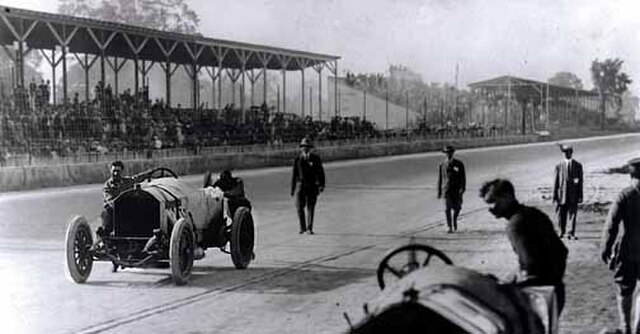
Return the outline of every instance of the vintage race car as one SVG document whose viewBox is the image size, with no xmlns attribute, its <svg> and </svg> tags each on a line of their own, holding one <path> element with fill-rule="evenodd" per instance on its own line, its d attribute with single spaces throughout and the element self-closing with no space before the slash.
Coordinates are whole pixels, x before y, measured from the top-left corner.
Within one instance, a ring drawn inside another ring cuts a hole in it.
<svg viewBox="0 0 640 334">
<path fill-rule="evenodd" d="M 184 182 L 172 171 L 166 168 L 160 167 L 144 173 L 144 180 L 115 198 L 113 202 L 113 233 L 102 238 L 103 242 L 97 247 L 93 241 L 93 234 L 86 218 L 81 216 L 72 217 L 68 225 L 65 244 L 67 276 L 77 283 L 84 283 L 90 275 L 94 261 L 111 261 L 114 273 L 118 268 L 170 266 L 173 280 L 177 285 L 186 284 L 190 276 L 194 260 L 202 259 L 205 255 L 204 250 L 216 247 L 231 255 L 232 262 L 237 269 L 246 269 L 254 256 L 254 225 L 250 203 L 245 197 L 230 212 L 228 200 L 220 189 L 212 187 L 207 179 L 203 188 L 194 188 Z M 230 247 L 226 248 L 228 242 Z"/>
<path fill-rule="evenodd" d="M 558 333 L 558 314 L 553 287 L 520 287 L 512 283 L 501 283 L 495 277 L 453 265 L 451 260 L 442 252 L 426 245 L 410 244 L 391 251 L 385 256 L 378 266 L 377 275 L 379 285 L 382 290 L 381 294 L 373 301 L 364 305 L 364 316 L 357 324 L 352 324 L 349 316 L 345 314 L 351 333 L 518 333 L 527 334 Z"/>
</svg>

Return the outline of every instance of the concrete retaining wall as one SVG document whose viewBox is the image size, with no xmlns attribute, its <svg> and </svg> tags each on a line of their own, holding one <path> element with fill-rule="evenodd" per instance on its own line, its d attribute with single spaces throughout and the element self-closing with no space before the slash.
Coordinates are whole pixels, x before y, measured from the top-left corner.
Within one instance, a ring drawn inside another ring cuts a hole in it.
<svg viewBox="0 0 640 334">
<path fill-rule="evenodd" d="M 173 170 L 180 175 L 201 174 L 209 170 L 218 171 L 224 168 L 246 169 L 273 166 L 284 166 L 290 164 L 297 153 L 298 149 L 279 151 L 219 154 L 217 155 L 144 160 L 129 160 L 125 162 L 127 174 L 133 174 L 159 166 L 164 166 Z M 108 163 L 85 163 L 79 164 L 40 166 L 10 167 L 0 168 L 0 192 L 98 183 L 104 182 L 108 177 Z M 460 148 L 464 148 L 521 143 L 538 141 L 538 136 L 517 136 L 498 138 L 469 138 L 392 143 L 362 144 L 346 146 L 322 147 L 317 149 L 324 161 L 344 160 L 415 153 L 439 150 L 443 145 L 450 144 Z"/>
</svg>

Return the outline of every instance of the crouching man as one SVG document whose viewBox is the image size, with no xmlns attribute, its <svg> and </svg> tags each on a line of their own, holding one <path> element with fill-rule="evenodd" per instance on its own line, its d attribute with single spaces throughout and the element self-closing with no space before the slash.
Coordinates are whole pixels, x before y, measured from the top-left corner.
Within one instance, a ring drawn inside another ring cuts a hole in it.
<svg viewBox="0 0 640 334">
<path fill-rule="evenodd" d="M 225 218 L 232 219 L 236 209 L 243 206 L 251 207 L 250 202 L 246 199 L 244 189 L 244 184 L 242 179 L 238 177 L 233 177 L 231 170 L 226 169 L 221 172 L 220 173 L 217 180 L 213 181 L 209 172 L 205 178 L 205 187 L 212 186 L 210 187 L 217 188 L 223 192 L 223 196 L 227 199 L 224 203 L 224 212 Z"/>
<path fill-rule="evenodd" d="M 506 232 L 512 247 L 518 258 L 519 266 L 519 272 L 516 278 L 517 286 L 553 286 L 556 292 L 558 307 L 558 316 L 562 312 L 565 300 L 565 287 L 563 281 L 568 250 L 555 232 L 552 222 L 546 214 L 536 208 L 523 205 L 517 201 L 513 184 L 507 179 L 496 179 L 491 181 L 484 183 L 480 190 L 480 195 L 486 203 L 490 205 L 489 211 L 497 218 L 505 218 L 507 222 Z"/>
</svg>

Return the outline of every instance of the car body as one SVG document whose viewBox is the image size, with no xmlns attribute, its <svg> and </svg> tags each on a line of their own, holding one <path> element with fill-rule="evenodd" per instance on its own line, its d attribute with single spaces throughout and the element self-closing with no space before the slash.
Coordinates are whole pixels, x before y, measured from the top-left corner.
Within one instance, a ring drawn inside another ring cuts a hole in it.
<svg viewBox="0 0 640 334">
<path fill-rule="evenodd" d="M 446 255 L 435 249 L 425 245 L 412 244 L 398 248 L 391 252 L 381 261 L 378 271 L 379 283 L 383 289 L 379 296 L 364 306 L 365 316 L 353 326 L 347 316 L 350 326 L 350 333 L 484 333 L 547 333 L 552 334 L 558 331 L 558 318 L 553 287 L 520 287 L 516 284 L 499 282 L 495 277 L 453 265 Z M 390 259 L 395 257 L 405 262 L 404 266 L 392 266 Z M 442 259 L 443 265 L 428 265 L 433 256 Z M 386 286 L 384 277 L 390 272 L 396 281 Z M 422 257 L 418 253 L 431 254 Z"/>
<path fill-rule="evenodd" d="M 218 248 L 231 254 L 232 261 L 237 269 L 246 269 L 254 256 L 253 251 L 255 234 L 250 202 L 246 200 L 232 213 L 228 212 L 228 203 L 222 191 L 207 184 L 202 188 L 195 188 L 178 178 L 176 174 L 168 169 L 160 167 L 145 173 L 146 177 L 144 181 L 135 184 L 133 188 L 120 193 L 113 201 L 113 233 L 102 238 L 102 244 L 94 244 L 91 230 L 86 219 L 80 215 L 72 218 L 68 225 L 66 239 L 66 273 L 76 284 L 85 282 L 91 271 L 93 261 L 111 261 L 115 272 L 118 268 L 139 267 L 170 266 L 174 282 L 179 285 L 185 284 L 189 278 L 194 260 L 202 259 L 207 248 Z M 156 174 L 169 174 L 169 176 L 156 177 Z M 230 250 L 226 249 L 226 244 L 230 244 Z"/>
</svg>

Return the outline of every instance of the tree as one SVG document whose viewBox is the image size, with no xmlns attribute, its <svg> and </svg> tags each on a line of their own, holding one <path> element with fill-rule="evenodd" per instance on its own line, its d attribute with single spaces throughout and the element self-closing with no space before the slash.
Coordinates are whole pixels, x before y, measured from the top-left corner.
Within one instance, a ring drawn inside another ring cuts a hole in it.
<svg viewBox="0 0 640 334">
<path fill-rule="evenodd" d="M 575 89 L 583 89 L 583 84 L 581 80 L 573 73 L 569 72 L 558 72 L 552 77 L 548 79 L 548 83 L 555 85 Z"/>
<path fill-rule="evenodd" d="M 59 0 L 58 11 L 62 14 L 77 16 L 122 23 L 133 24 L 148 28 L 181 33 L 194 34 L 198 32 L 199 18 L 197 14 L 187 5 L 185 0 Z"/>
<path fill-rule="evenodd" d="M 622 104 L 622 95 L 628 88 L 628 86 L 632 81 L 628 75 L 620 70 L 624 61 L 618 58 L 613 59 L 609 58 L 601 62 L 597 58 L 592 62 L 591 69 L 592 79 L 594 83 L 594 90 L 599 93 L 600 101 L 600 106 L 602 115 L 601 124 L 601 128 L 604 129 L 605 123 L 606 104 L 611 104 L 615 109 L 615 114 L 619 114 Z"/>
<path fill-rule="evenodd" d="M 199 16 L 187 5 L 186 0 L 58 0 L 58 10 L 61 14 L 84 17 L 101 20 L 135 25 L 152 29 L 189 34 L 198 34 Z M 189 98 L 190 94 L 186 88 L 191 84 L 185 76 L 176 75 L 172 82 L 174 89 L 172 96 L 173 103 Z M 78 64 L 74 64 L 69 67 L 69 77 L 71 81 L 79 84 L 70 88 L 70 93 L 77 92 L 83 93 L 84 71 Z M 159 74 L 152 70 L 149 74 L 149 86 L 151 92 L 164 90 L 158 86 L 164 81 L 161 79 L 155 80 L 151 78 Z M 132 76 L 125 76 L 119 80 L 121 93 L 123 87 L 134 87 Z M 97 83 L 99 79 L 97 71 L 92 71 L 90 75 L 90 83 Z M 131 73 L 134 67 L 129 61 L 123 68 L 122 73 Z M 113 79 L 114 75 L 112 71 L 106 71 L 106 84 Z"/>
</svg>

